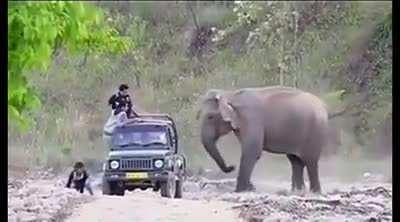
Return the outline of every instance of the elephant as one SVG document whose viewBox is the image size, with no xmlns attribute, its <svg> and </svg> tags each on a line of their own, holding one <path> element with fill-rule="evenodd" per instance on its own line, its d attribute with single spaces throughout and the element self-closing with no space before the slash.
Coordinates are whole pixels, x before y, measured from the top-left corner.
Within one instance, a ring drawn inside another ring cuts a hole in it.
<svg viewBox="0 0 400 222">
<path fill-rule="evenodd" d="M 327 143 L 327 137 L 329 130 L 327 105 L 315 95 L 296 88 L 280 86 L 269 86 L 256 88 L 244 88 L 236 90 L 223 90 L 211 89 L 202 97 L 196 119 L 200 121 L 200 132 L 201 142 L 206 151 L 213 159 L 223 172 L 228 173 L 234 171 L 235 166 L 226 164 L 217 147 L 217 142 L 219 138 L 233 131 L 241 145 L 241 153 L 239 169 L 236 184 L 235 192 L 251 191 L 255 188 L 250 180 L 252 172 L 263 151 L 278 154 L 285 154 L 291 164 L 292 174 L 292 191 L 305 190 L 303 172 L 306 166 L 310 182 L 310 191 L 314 193 L 321 193 L 318 165 L 322 149 Z"/>
</svg>

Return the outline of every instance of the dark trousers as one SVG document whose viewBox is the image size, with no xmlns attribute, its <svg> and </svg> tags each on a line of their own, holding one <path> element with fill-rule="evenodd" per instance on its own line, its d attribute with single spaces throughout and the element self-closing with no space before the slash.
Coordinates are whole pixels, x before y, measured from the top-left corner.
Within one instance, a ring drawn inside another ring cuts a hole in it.
<svg viewBox="0 0 400 222">
<path fill-rule="evenodd" d="M 90 184 L 87 183 L 87 180 L 76 180 L 78 181 L 74 181 L 74 187 L 78 192 L 83 193 L 84 193 L 84 189 L 85 187 L 92 196 L 93 194 L 93 192 L 91 188 Z"/>
</svg>

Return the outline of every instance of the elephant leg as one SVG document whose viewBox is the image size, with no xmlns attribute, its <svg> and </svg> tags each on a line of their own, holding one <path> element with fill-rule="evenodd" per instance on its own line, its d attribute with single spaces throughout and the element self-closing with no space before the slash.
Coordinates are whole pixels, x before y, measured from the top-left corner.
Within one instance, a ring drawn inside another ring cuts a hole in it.
<svg viewBox="0 0 400 222">
<path fill-rule="evenodd" d="M 239 170 L 237 179 L 236 192 L 246 191 L 255 189 L 250 181 L 251 175 L 257 161 L 260 157 L 262 152 L 263 136 L 262 129 L 257 131 L 252 131 L 256 133 L 249 134 L 249 136 L 242 140 L 242 152 L 240 162 Z"/>
<path fill-rule="evenodd" d="M 239 171 L 237 179 L 236 192 L 238 192 L 254 190 L 254 186 L 252 184 L 250 180 L 250 178 L 256 162 L 257 162 L 257 158 L 253 155 L 245 154 L 241 156 L 240 165 Z"/>
<path fill-rule="evenodd" d="M 308 174 L 310 182 L 310 191 L 314 193 L 321 193 L 321 188 L 319 179 L 318 166 L 318 161 L 314 160 L 310 161 L 307 161 L 306 164 Z"/>
<path fill-rule="evenodd" d="M 295 155 L 289 154 L 287 154 L 287 156 L 291 164 L 292 168 L 292 191 L 299 191 L 303 190 L 305 186 L 304 183 L 304 168 L 305 164 L 304 163 L 300 158 Z"/>
</svg>

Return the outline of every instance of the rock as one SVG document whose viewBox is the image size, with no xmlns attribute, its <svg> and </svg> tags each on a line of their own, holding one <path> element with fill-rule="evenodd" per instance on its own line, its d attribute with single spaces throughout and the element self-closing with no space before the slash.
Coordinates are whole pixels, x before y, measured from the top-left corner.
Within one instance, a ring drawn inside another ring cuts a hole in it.
<svg viewBox="0 0 400 222">
<path fill-rule="evenodd" d="M 46 193 L 44 194 L 39 194 L 38 197 L 42 199 L 48 199 L 50 196 L 50 194 Z"/>
<path fill-rule="evenodd" d="M 285 215 L 279 214 L 281 213 L 276 213 L 278 214 L 268 216 L 264 221 L 265 222 L 287 222 L 292 221 L 291 218 Z"/>
<path fill-rule="evenodd" d="M 42 214 L 38 215 L 38 219 L 42 221 L 49 221 L 53 218 L 52 217 L 49 213 L 40 213 Z"/>
<path fill-rule="evenodd" d="M 11 217 L 9 216 L 7 221 L 10 222 L 18 222 L 17 217 L 15 216 Z"/>
<path fill-rule="evenodd" d="M 30 195 L 37 193 L 39 189 L 36 187 L 30 187 L 32 188 L 28 188 L 27 187 L 28 191 L 25 191 Z"/>
<path fill-rule="evenodd" d="M 366 171 L 363 175 L 364 178 L 369 178 L 371 175 L 371 173 L 367 172 Z"/>
<path fill-rule="evenodd" d="M 10 189 L 14 188 L 19 189 L 23 187 L 23 183 L 14 179 L 10 179 L 12 180 L 8 180 L 8 187 L 9 189 L 12 188 Z"/>
<path fill-rule="evenodd" d="M 52 207 L 55 212 L 56 210 L 56 212 L 62 209 L 63 208 L 59 205 L 57 204 Z"/>
<path fill-rule="evenodd" d="M 42 211 L 43 210 L 43 206 L 41 205 L 35 205 L 31 207 L 26 209 L 27 212 L 31 212 L 38 213 Z"/>
<path fill-rule="evenodd" d="M 33 196 L 29 196 L 28 198 L 24 199 L 24 207 L 27 208 L 33 207 L 39 205 L 40 203 L 38 199 L 35 195 L 31 195 Z"/>
<path fill-rule="evenodd" d="M 8 205 L 9 203 L 9 208 L 10 206 L 15 210 L 20 210 L 24 209 L 24 201 L 22 199 L 18 198 L 13 198 L 9 201 Z"/>
<path fill-rule="evenodd" d="M 200 190 L 200 188 L 198 184 L 196 183 L 190 182 L 186 182 L 188 183 L 184 183 L 183 190 L 186 192 L 199 192 Z"/>
<path fill-rule="evenodd" d="M 87 195 L 82 195 L 74 190 L 65 188 L 65 179 L 66 175 L 62 175 L 61 177 L 55 177 L 50 169 L 48 172 L 31 174 L 28 179 L 13 180 L 9 178 L 8 203 L 8 221 L 56 221 L 68 212 L 68 210 L 76 204 L 81 203 L 88 200 Z M 19 189 L 14 188 L 19 186 Z"/>
<path fill-rule="evenodd" d="M 8 210 L 8 220 L 9 222 L 13 221 L 17 221 L 16 216 L 17 218 L 17 214 L 13 211 Z"/>
<path fill-rule="evenodd" d="M 23 189 L 19 189 L 15 195 L 17 197 L 23 198 L 24 196 L 29 195 L 25 192 L 27 191 Z"/>
<path fill-rule="evenodd" d="M 19 212 L 17 217 L 17 221 L 26 222 L 32 222 L 38 219 L 36 214 L 24 211 L 20 211 L 22 212 Z"/>
<path fill-rule="evenodd" d="M 290 192 L 287 190 L 280 190 L 276 192 L 277 195 L 288 196 Z"/>
<path fill-rule="evenodd" d="M 264 221 L 264 218 L 260 216 L 251 216 L 248 220 L 248 222 L 260 222 Z"/>
</svg>

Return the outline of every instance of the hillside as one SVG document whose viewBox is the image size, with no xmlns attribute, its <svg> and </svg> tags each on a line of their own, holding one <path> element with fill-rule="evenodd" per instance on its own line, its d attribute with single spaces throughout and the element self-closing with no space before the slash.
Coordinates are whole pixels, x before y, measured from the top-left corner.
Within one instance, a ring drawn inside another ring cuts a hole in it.
<svg viewBox="0 0 400 222">
<path fill-rule="evenodd" d="M 84 51 L 77 56 L 68 55 L 63 48 L 58 49 L 46 74 L 37 70 L 28 76 L 30 84 L 38 93 L 43 105 L 38 110 L 28 113 L 36 122 L 28 132 L 19 132 L 12 123 L 8 127 L 9 149 L 9 164 L 17 165 L 63 167 L 78 159 L 101 159 L 106 151 L 101 137 L 103 126 L 109 112 L 106 101 L 122 81 L 130 85 L 135 103 L 140 109 L 150 112 L 168 113 L 176 119 L 182 144 L 189 159 L 191 169 L 196 170 L 204 166 L 203 161 L 210 161 L 200 144 L 198 134 L 198 123 L 195 118 L 199 96 L 213 88 L 230 89 L 281 84 L 300 88 L 314 93 L 325 99 L 331 112 L 346 110 L 331 122 L 336 131 L 332 135 L 340 146 L 333 147 L 335 155 L 345 158 L 384 157 L 392 154 L 392 27 L 391 2 L 274 2 L 236 2 L 222 1 L 200 2 L 129 2 L 109 3 L 100 1 L 93 3 L 105 11 L 109 25 L 116 28 L 120 35 L 133 39 L 137 46 L 121 56 L 91 54 Z M 225 140 L 224 144 L 236 147 L 235 151 L 229 153 L 234 158 L 239 151 L 238 142 Z"/>
</svg>

